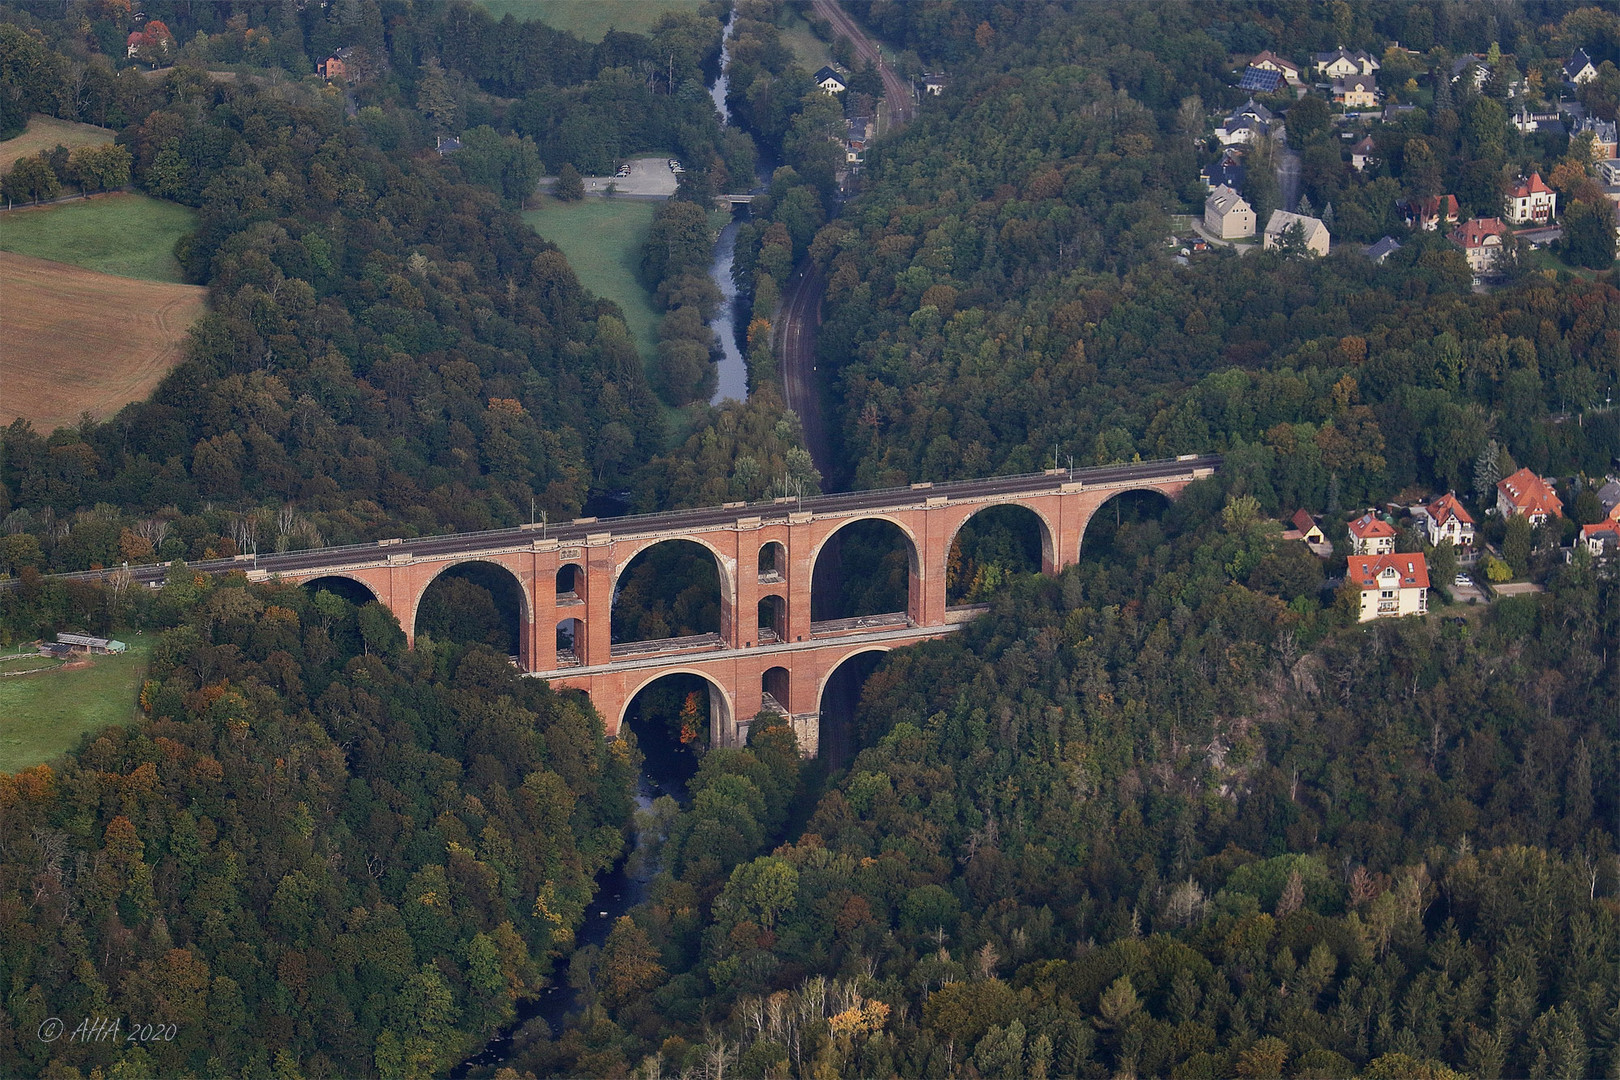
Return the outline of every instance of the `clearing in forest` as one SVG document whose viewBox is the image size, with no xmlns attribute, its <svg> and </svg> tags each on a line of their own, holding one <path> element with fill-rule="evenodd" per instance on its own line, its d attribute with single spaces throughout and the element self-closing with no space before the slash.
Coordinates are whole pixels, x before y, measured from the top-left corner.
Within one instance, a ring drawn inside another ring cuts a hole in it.
<svg viewBox="0 0 1620 1080">
<path fill-rule="evenodd" d="M 555 244 L 563 253 L 583 286 L 594 294 L 613 300 L 624 312 L 628 329 L 645 364 L 650 364 L 656 353 L 656 325 L 659 314 L 639 272 L 645 240 L 660 202 L 596 197 L 589 197 L 570 203 L 545 197 L 540 208 L 523 213 L 524 221 L 545 239 Z"/>
<path fill-rule="evenodd" d="M 151 639 L 135 636 L 126 638 L 130 649 L 121 655 L 92 657 L 87 663 L 63 664 L 41 658 L 39 665 L 48 670 L 0 676 L 0 773 L 12 773 L 48 761 L 76 745 L 83 734 L 138 719 L 138 691 L 148 669 Z M 7 664 L 7 670 L 16 670 L 16 664 Z"/>
<path fill-rule="evenodd" d="M 174 252 L 176 242 L 195 227 L 196 213 L 183 205 L 138 194 L 117 192 L 33 208 L 12 210 L 0 216 L 0 250 L 131 278 L 178 284 L 184 280 Z"/>
<path fill-rule="evenodd" d="M 702 0 L 482 0 L 483 5 L 497 21 L 510 12 L 518 21 L 539 20 L 557 30 L 568 32 L 587 42 L 600 42 L 609 30 L 646 34 L 666 12 L 698 12 Z"/>
<path fill-rule="evenodd" d="M 78 147 L 112 142 L 116 133 L 111 129 L 68 121 L 42 114 L 33 114 L 24 132 L 0 143 L 0 173 L 8 171 L 18 160 L 61 145 L 71 150 Z"/>
<path fill-rule="evenodd" d="M 205 309 L 207 292 L 205 287 L 145 281 L 95 272 L 57 262 L 0 251 L 0 372 L 0 426 L 25 417 L 42 433 L 77 421 L 86 410 L 105 421 L 127 403 L 145 399 L 180 358 L 185 332 Z"/>
</svg>

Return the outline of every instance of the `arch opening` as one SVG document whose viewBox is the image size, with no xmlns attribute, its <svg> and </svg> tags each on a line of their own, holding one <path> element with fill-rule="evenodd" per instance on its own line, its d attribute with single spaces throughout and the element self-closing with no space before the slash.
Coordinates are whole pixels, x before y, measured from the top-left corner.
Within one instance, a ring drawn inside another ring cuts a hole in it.
<svg viewBox="0 0 1620 1080">
<path fill-rule="evenodd" d="M 379 600 L 368 586 L 356 579 L 338 575 L 330 575 L 311 579 L 303 583 L 303 587 L 313 595 L 323 592 L 330 592 L 349 603 L 358 607 Z"/>
<path fill-rule="evenodd" d="M 583 569 L 576 564 L 570 563 L 559 567 L 556 576 L 556 599 L 559 604 L 580 601 L 584 577 Z"/>
<path fill-rule="evenodd" d="M 787 668 L 778 666 L 767 669 L 762 675 L 763 709 L 774 710 L 789 716 L 791 676 Z"/>
<path fill-rule="evenodd" d="M 771 540 L 760 548 L 758 558 L 758 580 L 762 583 L 773 583 L 785 580 L 787 567 L 787 563 L 785 545 Z"/>
<path fill-rule="evenodd" d="M 1113 495 L 1093 512 L 1081 537 L 1079 556 L 1089 560 L 1122 560 L 1131 563 L 1152 553 L 1165 539 L 1165 517 L 1172 503 L 1167 495 L 1151 489 L 1132 489 Z"/>
<path fill-rule="evenodd" d="M 583 620 L 575 618 L 565 618 L 556 623 L 555 634 L 556 666 L 560 668 L 580 665 L 583 661 L 583 654 L 585 635 L 585 624 Z"/>
<path fill-rule="evenodd" d="M 1014 503 L 1005 503 L 984 507 L 965 520 L 952 541 L 947 559 L 946 605 L 978 604 L 989 601 L 1013 575 L 1039 572 L 1054 563 L 1052 534 L 1045 521 L 1033 509 Z"/>
<path fill-rule="evenodd" d="M 881 518 L 861 518 L 839 528 L 829 536 L 814 556 L 811 592 L 811 618 L 813 623 L 899 615 L 915 621 L 921 617 L 917 607 L 919 574 L 918 555 L 914 542 L 899 525 Z"/>
<path fill-rule="evenodd" d="M 718 558 L 706 547 L 693 541 L 674 539 L 658 542 L 637 553 L 625 567 L 615 583 L 610 631 L 614 645 L 721 634 L 724 601 Z"/>
<path fill-rule="evenodd" d="M 864 690 L 869 680 L 887 653 L 886 649 L 866 649 L 854 653 L 840 661 L 827 676 L 822 685 L 818 701 L 819 723 L 819 756 L 826 760 L 828 769 L 835 770 L 846 765 L 853 759 L 858 744 L 857 717 Z"/>
<path fill-rule="evenodd" d="M 786 600 L 780 595 L 772 594 L 761 599 L 758 604 L 757 615 L 757 643 L 764 644 L 786 640 L 786 629 L 787 609 Z"/>
<path fill-rule="evenodd" d="M 422 594 L 415 617 L 415 633 L 418 638 L 425 636 L 435 641 L 451 641 L 466 645 L 484 644 L 507 656 L 521 658 L 527 606 L 521 583 L 510 570 L 493 563 L 472 561 L 451 566 L 437 575 Z"/>
<path fill-rule="evenodd" d="M 720 685 L 697 672 L 679 671 L 654 677 L 637 690 L 625 707 L 619 730 L 632 730 L 646 759 L 645 773 L 659 778 L 661 785 L 675 790 L 668 792 L 679 796 L 697 769 L 701 753 L 710 746 L 724 743 L 724 734 L 731 726 L 730 705 Z"/>
</svg>

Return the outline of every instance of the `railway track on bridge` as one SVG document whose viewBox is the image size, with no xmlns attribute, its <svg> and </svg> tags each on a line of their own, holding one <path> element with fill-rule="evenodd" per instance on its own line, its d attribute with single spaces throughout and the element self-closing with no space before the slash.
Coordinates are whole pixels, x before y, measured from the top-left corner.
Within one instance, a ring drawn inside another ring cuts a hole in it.
<svg viewBox="0 0 1620 1080">
<path fill-rule="evenodd" d="M 705 529 L 746 520 L 784 520 L 801 515 L 840 515 L 936 500 L 981 499 L 1048 491 L 1059 485 L 1076 484 L 1083 489 L 1122 486 L 1215 470 L 1222 459 L 1217 455 L 1197 455 L 1156 461 L 968 480 L 914 484 L 907 487 L 831 494 L 608 518 L 580 518 L 568 523 L 411 538 L 391 538 L 368 543 L 272 554 L 258 554 L 186 564 L 194 571 L 205 573 L 302 574 L 319 569 L 412 558 L 428 558 L 489 552 L 529 546 L 542 538 L 563 543 L 582 542 L 608 533 L 615 537 L 679 533 L 684 530 Z M 164 580 L 170 564 L 160 563 L 50 575 L 59 580 L 104 580 L 127 571 L 133 583 L 146 584 Z"/>
</svg>

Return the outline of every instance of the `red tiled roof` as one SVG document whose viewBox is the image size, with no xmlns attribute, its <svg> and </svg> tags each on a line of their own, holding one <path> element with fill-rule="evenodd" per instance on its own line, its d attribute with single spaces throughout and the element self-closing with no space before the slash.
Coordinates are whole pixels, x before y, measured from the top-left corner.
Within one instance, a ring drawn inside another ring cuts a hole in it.
<svg viewBox="0 0 1620 1080">
<path fill-rule="evenodd" d="M 1522 468 L 1497 483 L 1498 491 L 1503 494 L 1514 511 L 1527 517 L 1539 513 L 1562 518 L 1562 505 L 1561 500 L 1550 484 L 1535 474 L 1527 466 Z"/>
<path fill-rule="evenodd" d="M 1498 218 L 1474 218 L 1460 226 L 1452 232 L 1451 239 L 1467 248 L 1476 248 L 1484 245 L 1490 236 L 1502 236 L 1508 232 L 1507 228 Z"/>
<path fill-rule="evenodd" d="M 1396 553 L 1391 554 L 1368 556 L 1353 556 L 1348 559 L 1347 577 L 1358 584 L 1364 590 L 1382 588 L 1382 576 L 1387 569 L 1394 571 L 1399 588 L 1429 588 L 1429 578 L 1425 558 L 1421 553 Z"/>
<path fill-rule="evenodd" d="M 1594 537 L 1610 536 L 1614 538 L 1617 544 L 1620 544 L 1620 523 L 1613 520 L 1607 520 L 1596 523 L 1583 525 L 1581 529 L 1582 540 L 1588 540 Z"/>
<path fill-rule="evenodd" d="M 1426 507 L 1427 514 L 1439 525 L 1444 525 L 1449 518 L 1454 517 L 1460 522 L 1471 525 L 1475 523 L 1457 499 L 1454 494 L 1448 493 L 1435 500 Z"/>
<path fill-rule="evenodd" d="M 1375 537 L 1393 537 L 1397 534 L 1393 526 L 1379 518 L 1371 511 L 1350 522 L 1348 528 L 1351 534 L 1359 539 L 1365 539 Z"/>
<path fill-rule="evenodd" d="M 1546 194 L 1551 193 L 1551 189 L 1544 183 L 1538 173 L 1533 172 L 1528 180 L 1521 178 L 1513 185 L 1511 196 L 1515 198 L 1524 198 L 1534 194 Z"/>
<path fill-rule="evenodd" d="M 1440 215 L 1443 208 L 1445 218 L 1454 221 L 1459 220 L 1460 216 L 1459 204 L 1455 196 L 1450 194 L 1440 196 L 1431 196 L 1423 200 L 1420 206 L 1421 215 L 1426 219 L 1432 218 L 1437 219 Z"/>
<path fill-rule="evenodd" d="M 1316 527 L 1316 523 L 1308 511 L 1300 508 L 1292 517 L 1290 521 L 1302 534 L 1310 531 Z"/>
</svg>

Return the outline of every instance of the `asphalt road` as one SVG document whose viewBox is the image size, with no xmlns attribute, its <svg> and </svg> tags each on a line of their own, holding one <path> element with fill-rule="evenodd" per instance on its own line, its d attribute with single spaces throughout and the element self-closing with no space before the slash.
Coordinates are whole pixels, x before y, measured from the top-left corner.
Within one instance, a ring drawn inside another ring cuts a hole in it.
<svg viewBox="0 0 1620 1080">
<path fill-rule="evenodd" d="M 629 535 L 724 525 L 745 517 L 780 519 L 797 512 L 836 513 L 882 508 L 935 496 L 966 498 L 1048 491 L 1056 484 L 1072 481 L 1095 484 L 1183 475 L 1197 468 L 1218 468 L 1220 456 L 1208 456 L 1074 470 L 1070 473 L 1043 473 L 948 482 L 918 487 L 856 492 L 630 516 L 601 520 L 583 519 L 542 529 L 525 527 L 476 533 L 454 534 L 194 563 L 189 568 L 200 572 L 255 571 L 271 574 L 300 572 L 407 555 L 422 558 L 487 551 L 524 544 L 543 537 L 566 544 L 582 542 L 597 532 Z M 167 564 L 129 568 L 135 583 L 162 581 L 168 573 Z M 94 581 L 113 575 L 114 569 L 53 576 Z"/>
<path fill-rule="evenodd" d="M 781 359 L 785 402 L 800 418 L 806 446 L 816 467 L 823 477 L 831 477 L 831 464 L 816 377 L 815 350 L 820 318 L 820 307 L 825 281 L 811 260 L 806 257 L 789 281 L 783 295 L 776 335 L 777 352 Z"/>
<path fill-rule="evenodd" d="M 1301 171 L 1301 157 L 1297 152 L 1285 146 L 1281 146 L 1278 150 L 1276 168 L 1282 208 L 1291 212 L 1297 212 Z M 1265 223 L 1261 223 L 1262 230 Z"/>
<path fill-rule="evenodd" d="M 817 15 L 833 24 L 835 37 L 842 36 L 850 40 L 857 54 L 866 59 L 869 64 L 876 64 L 884 84 L 889 117 L 888 130 L 902 126 L 914 118 L 916 106 L 910 87 L 883 60 L 877 46 L 835 0 L 813 0 L 813 7 Z"/>
</svg>

